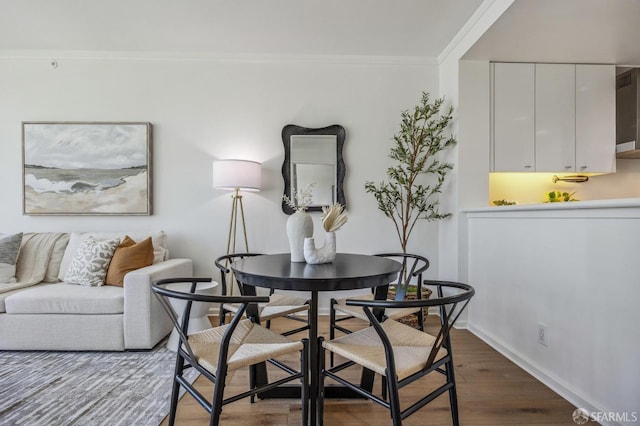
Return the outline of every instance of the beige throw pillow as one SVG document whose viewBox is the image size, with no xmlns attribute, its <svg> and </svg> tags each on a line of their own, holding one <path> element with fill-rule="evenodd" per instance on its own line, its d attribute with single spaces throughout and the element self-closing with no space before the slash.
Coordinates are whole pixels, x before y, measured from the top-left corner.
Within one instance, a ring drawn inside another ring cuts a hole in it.
<svg viewBox="0 0 640 426">
<path fill-rule="evenodd" d="M 69 241 L 69 234 L 65 233 L 60 236 L 56 241 L 51 254 L 45 277 L 44 277 L 43 281 L 47 283 L 54 283 L 60 281 L 59 276 L 61 262 L 67 245 Z"/>
</svg>

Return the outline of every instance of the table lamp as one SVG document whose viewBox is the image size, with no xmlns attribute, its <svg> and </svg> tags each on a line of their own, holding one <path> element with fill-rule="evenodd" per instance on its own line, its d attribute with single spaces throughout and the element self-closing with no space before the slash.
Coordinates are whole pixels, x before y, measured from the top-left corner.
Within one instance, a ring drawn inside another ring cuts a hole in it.
<svg viewBox="0 0 640 426">
<path fill-rule="evenodd" d="M 257 162 L 245 160 L 216 160 L 213 164 L 213 184 L 214 188 L 234 191 L 232 198 L 232 206 L 226 254 L 235 253 L 236 247 L 238 212 L 239 210 L 244 239 L 245 251 L 249 252 L 242 198 L 239 191 L 259 191 L 261 183 L 261 164 Z"/>
</svg>

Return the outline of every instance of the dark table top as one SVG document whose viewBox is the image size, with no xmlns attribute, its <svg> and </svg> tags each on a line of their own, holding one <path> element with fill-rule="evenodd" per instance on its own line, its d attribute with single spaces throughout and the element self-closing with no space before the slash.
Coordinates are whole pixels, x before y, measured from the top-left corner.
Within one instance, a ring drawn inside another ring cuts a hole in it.
<svg viewBox="0 0 640 426">
<path fill-rule="evenodd" d="M 236 260 L 231 266 L 240 282 L 249 285 L 285 290 L 310 291 L 322 291 L 345 290 L 375 287 L 388 284 L 396 278 L 402 266 L 399 262 L 387 258 L 369 255 L 337 253 L 335 260 L 331 263 L 315 265 L 304 263 L 291 262 L 289 253 L 280 254 L 263 255 Z"/>
</svg>

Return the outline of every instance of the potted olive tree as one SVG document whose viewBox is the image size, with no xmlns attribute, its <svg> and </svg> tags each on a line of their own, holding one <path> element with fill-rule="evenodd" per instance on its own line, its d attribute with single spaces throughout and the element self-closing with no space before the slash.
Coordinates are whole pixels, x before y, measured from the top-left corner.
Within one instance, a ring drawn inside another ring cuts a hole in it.
<svg viewBox="0 0 640 426">
<path fill-rule="evenodd" d="M 408 241 L 419 220 L 433 221 L 449 217 L 451 213 L 440 213 L 438 196 L 441 192 L 446 176 L 453 166 L 439 158 L 441 152 L 455 145 L 456 141 L 450 134 L 448 128 L 452 119 L 453 107 L 444 108 L 444 98 L 437 99 L 431 103 L 429 93 L 423 93 L 420 103 L 411 111 L 407 110 L 401 113 L 400 131 L 393 137 L 394 143 L 389 156 L 397 163 L 386 170 L 387 179 L 377 184 L 370 181 L 365 182 L 365 190 L 374 195 L 379 209 L 393 222 L 403 253 L 407 253 Z M 407 289 L 398 289 L 398 293 L 404 294 Z"/>
</svg>

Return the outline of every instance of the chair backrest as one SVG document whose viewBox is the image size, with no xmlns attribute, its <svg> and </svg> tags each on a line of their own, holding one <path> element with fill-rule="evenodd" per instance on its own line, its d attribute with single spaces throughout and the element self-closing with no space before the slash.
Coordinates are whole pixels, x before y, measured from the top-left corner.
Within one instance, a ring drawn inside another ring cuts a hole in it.
<svg viewBox="0 0 640 426">
<path fill-rule="evenodd" d="M 241 284 L 237 280 L 233 272 L 229 266 L 236 260 L 240 260 L 246 257 L 260 256 L 260 253 L 234 253 L 218 257 L 215 261 L 215 266 L 219 269 L 220 273 L 221 295 L 227 295 L 231 286 L 235 285 L 239 288 L 240 294 L 243 294 L 243 289 Z"/>
<path fill-rule="evenodd" d="M 197 362 L 189 343 L 188 334 L 189 322 L 192 304 L 194 302 L 217 303 L 232 303 L 241 305 L 225 332 L 220 347 L 220 355 L 219 360 L 226 360 L 230 340 L 235 329 L 246 309 L 248 304 L 268 302 L 270 297 L 254 296 L 215 296 L 196 293 L 198 283 L 206 283 L 211 282 L 212 278 L 171 278 L 158 280 L 152 283 L 152 290 L 169 316 L 179 336 L 180 342 L 177 348 L 180 352 L 183 347 L 191 362 Z M 185 301 L 183 312 L 177 312 L 168 300 L 173 298 Z M 184 283 L 190 284 L 189 291 L 183 291 L 166 288 L 169 284 Z"/>
<path fill-rule="evenodd" d="M 422 275 L 430 266 L 429 260 L 425 257 L 416 254 L 408 253 L 382 253 L 375 256 L 390 258 L 397 261 L 402 264 L 402 268 L 399 273 L 395 283 L 396 287 L 396 300 L 403 300 L 410 285 L 416 286 L 418 300 L 422 297 Z"/>
<path fill-rule="evenodd" d="M 347 305 L 362 307 L 372 325 L 381 339 L 384 346 L 387 360 L 387 365 L 395 376 L 395 362 L 391 343 L 379 321 L 371 310 L 374 308 L 419 308 L 438 307 L 440 314 L 440 327 L 432 347 L 422 371 L 430 369 L 435 360 L 439 350 L 443 347 L 451 352 L 450 333 L 451 329 L 475 293 L 474 288 L 470 285 L 456 282 L 432 280 L 426 280 L 423 284 L 435 287 L 437 296 L 429 299 L 396 301 L 351 299 L 345 300 Z"/>
</svg>

